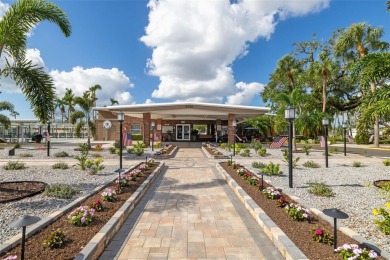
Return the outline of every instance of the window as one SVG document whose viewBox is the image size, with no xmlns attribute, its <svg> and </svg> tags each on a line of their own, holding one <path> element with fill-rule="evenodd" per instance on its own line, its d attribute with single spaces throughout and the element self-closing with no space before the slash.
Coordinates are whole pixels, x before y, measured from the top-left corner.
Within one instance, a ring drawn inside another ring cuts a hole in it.
<svg viewBox="0 0 390 260">
<path fill-rule="evenodd" d="M 132 135 L 137 134 L 141 134 L 141 125 L 139 124 L 132 124 L 131 127 L 131 133 Z"/>
</svg>

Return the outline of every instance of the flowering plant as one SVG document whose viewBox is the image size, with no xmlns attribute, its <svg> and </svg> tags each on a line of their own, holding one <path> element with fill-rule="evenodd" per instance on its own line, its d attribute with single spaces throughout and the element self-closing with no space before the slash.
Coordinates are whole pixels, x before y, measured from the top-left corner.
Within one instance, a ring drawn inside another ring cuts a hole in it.
<svg viewBox="0 0 390 260">
<path fill-rule="evenodd" d="M 239 176 L 243 176 L 246 172 L 245 168 L 240 168 L 236 170 L 236 172 Z"/>
<path fill-rule="evenodd" d="M 119 178 L 119 180 L 116 180 L 116 183 L 119 183 L 119 186 L 125 187 L 123 186 L 128 186 L 130 180 L 129 179 L 127 175 L 122 173 Z"/>
<path fill-rule="evenodd" d="M 142 171 L 138 168 L 132 171 L 132 173 L 134 173 L 136 177 L 141 177 L 142 175 Z"/>
<path fill-rule="evenodd" d="M 281 191 L 272 187 L 268 187 L 263 190 L 263 194 L 269 199 L 278 199 L 281 195 Z"/>
<path fill-rule="evenodd" d="M 263 187 L 261 182 L 258 182 L 257 187 L 261 192 L 264 188 L 265 187 Z"/>
<path fill-rule="evenodd" d="M 372 250 L 368 251 L 367 249 L 363 248 L 359 248 L 359 246 L 355 244 L 343 244 L 345 245 L 339 247 L 334 250 L 338 255 L 342 256 L 344 260 L 351 259 L 363 260 L 370 259 L 374 259 L 378 257 L 377 253 L 376 252 Z"/>
<path fill-rule="evenodd" d="M 90 208 L 87 206 L 80 206 L 72 211 L 68 216 L 68 222 L 77 226 L 86 226 L 88 225 L 92 222 L 93 216 L 95 213 L 95 209 L 91 208 Z"/>
<path fill-rule="evenodd" d="M 152 166 L 150 165 L 152 164 L 156 161 L 152 158 L 151 158 L 147 159 L 146 165 L 147 164 L 148 166 Z"/>
<path fill-rule="evenodd" d="M 246 172 L 243 176 L 244 179 L 247 180 L 252 178 L 253 176 L 253 174 L 249 172 Z"/>
<path fill-rule="evenodd" d="M 91 203 L 90 207 L 94 209 L 99 212 L 100 211 L 104 210 L 103 209 L 103 204 L 102 200 L 98 199 L 96 200 L 95 201 Z"/>
<path fill-rule="evenodd" d="M 277 202 L 277 207 L 279 207 L 284 208 L 287 204 L 288 206 L 288 202 L 286 198 L 287 197 L 282 196 L 280 196 Z"/>
<path fill-rule="evenodd" d="M 136 179 L 136 177 L 134 173 L 129 173 L 127 176 L 127 178 L 131 180 L 131 181 L 135 181 Z"/>
<path fill-rule="evenodd" d="M 250 185 L 257 186 L 258 185 L 258 181 L 259 181 L 257 177 L 252 176 L 252 177 L 247 179 L 247 181 Z"/>
<path fill-rule="evenodd" d="M 3 260 L 16 260 L 17 259 L 17 255 L 11 255 L 13 256 L 9 256 Z"/>
<path fill-rule="evenodd" d="M 103 191 L 101 195 L 102 195 L 102 197 L 103 201 L 107 201 L 111 202 L 115 201 L 115 197 L 116 193 L 115 191 L 109 188 L 106 188 L 105 191 Z"/>
<path fill-rule="evenodd" d="M 302 221 L 306 219 L 309 219 L 309 215 L 310 211 L 307 209 L 298 204 L 290 203 L 285 206 L 285 210 L 290 216 L 293 220 L 298 221 Z"/>
<path fill-rule="evenodd" d="M 312 236 L 313 240 L 318 242 L 330 245 L 333 245 L 333 236 L 329 234 L 326 230 L 319 228 L 313 228 L 312 231 Z"/>
<path fill-rule="evenodd" d="M 386 208 L 380 207 L 377 209 L 373 209 L 373 211 L 372 211 L 375 216 L 379 216 L 379 215 L 383 217 L 383 219 L 378 219 L 374 220 L 374 222 L 382 232 L 386 235 L 390 235 L 390 202 L 387 202 L 385 206 L 386 206 Z"/>
</svg>

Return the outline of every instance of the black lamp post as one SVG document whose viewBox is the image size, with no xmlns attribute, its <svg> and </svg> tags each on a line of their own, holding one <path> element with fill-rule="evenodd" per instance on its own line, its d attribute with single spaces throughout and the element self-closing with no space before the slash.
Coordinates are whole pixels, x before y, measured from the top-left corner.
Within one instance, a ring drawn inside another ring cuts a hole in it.
<svg viewBox="0 0 390 260">
<path fill-rule="evenodd" d="M 289 140 L 288 144 L 289 156 L 289 188 L 293 188 L 293 177 L 292 172 L 293 174 L 292 155 L 292 150 L 293 126 L 293 122 L 295 118 L 295 108 L 290 106 L 289 107 L 285 109 L 285 119 L 288 120 L 289 130 Z"/>
<path fill-rule="evenodd" d="M 327 169 L 328 167 L 328 144 L 327 140 L 328 132 L 329 119 L 325 117 L 322 120 L 322 124 L 324 125 L 325 129 L 324 137 L 325 143 L 325 165 Z"/>
<path fill-rule="evenodd" d="M 119 176 L 122 169 L 122 154 L 123 142 L 122 125 L 122 124 L 124 120 L 124 113 L 122 112 L 120 112 L 117 114 L 117 118 L 119 122 L 120 127 L 119 128 L 120 132 L 119 135 L 119 144 L 120 152 L 119 157 L 120 155 Z"/>
<path fill-rule="evenodd" d="M 25 241 L 26 227 L 35 223 L 42 219 L 41 218 L 34 216 L 25 215 L 20 218 L 16 220 L 9 224 L 10 227 L 22 227 L 22 235 L 21 254 L 21 260 L 24 260 L 25 246 Z"/>
<path fill-rule="evenodd" d="M 232 124 L 233 128 L 233 156 L 235 156 L 235 141 L 236 137 L 235 136 L 236 132 L 236 128 L 237 124 L 236 120 L 233 120 Z"/>
<path fill-rule="evenodd" d="M 346 219 L 349 217 L 348 214 L 345 213 L 335 208 L 331 208 L 333 209 L 324 209 L 323 212 L 324 214 L 333 218 L 334 218 L 334 249 L 338 248 L 337 247 L 337 219 Z"/>
<path fill-rule="evenodd" d="M 151 122 L 152 130 L 152 151 L 154 151 L 154 134 L 155 122 L 153 121 Z"/>
<path fill-rule="evenodd" d="M 344 145 L 344 156 L 346 156 L 346 134 L 347 126 L 344 122 L 342 125 L 343 129 L 343 133 Z"/>
<path fill-rule="evenodd" d="M 233 160 L 233 154 L 231 154 L 230 157 L 230 163 L 232 166 Z"/>
<path fill-rule="evenodd" d="M 46 139 L 47 139 L 47 156 L 50 156 L 50 139 L 51 141 L 50 132 L 50 126 L 51 122 L 49 120 L 48 122 Z"/>
</svg>

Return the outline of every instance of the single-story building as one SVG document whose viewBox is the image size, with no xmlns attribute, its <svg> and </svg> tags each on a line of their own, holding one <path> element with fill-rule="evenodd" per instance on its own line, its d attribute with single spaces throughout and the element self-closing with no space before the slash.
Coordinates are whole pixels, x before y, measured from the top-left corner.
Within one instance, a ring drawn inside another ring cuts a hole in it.
<svg viewBox="0 0 390 260">
<path fill-rule="evenodd" d="M 118 112 L 123 112 L 125 116 L 123 123 L 123 132 L 131 134 L 133 136 L 142 136 L 141 138 L 145 144 L 149 144 L 154 131 L 154 141 L 200 141 L 217 140 L 218 137 L 226 133 L 228 137 L 228 142 L 233 142 L 234 132 L 233 121 L 239 122 L 245 118 L 263 115 L 269 112 L 271 108 L 262 107 L 204 103 L 190 102 L 173 102 L 171 103 L 159 103 L 132 105 L 121 105 L 102 107 L 95 107 L 96 115 L 96 133 L 95 140 L 119 140 L 119 123 L 117 118 Z M 201 125 L 204 130 L 201 134 L 198 134 L 195 138 L 191 137 L 195 125 Z"/>
</svg>

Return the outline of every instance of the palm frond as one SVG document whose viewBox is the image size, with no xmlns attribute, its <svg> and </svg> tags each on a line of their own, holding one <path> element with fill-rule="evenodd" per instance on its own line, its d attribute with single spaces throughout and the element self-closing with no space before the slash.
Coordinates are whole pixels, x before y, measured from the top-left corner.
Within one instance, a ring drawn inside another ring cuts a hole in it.
<svg viewBox="0 0 390 260">
<path fill-rule="evenodd" d="M 6 116 L 2 114 L 0 114 L 0 125 L 3 125 L 5 129 L 9 129 L 10 125 L 11 127 L 11 122 L 9 118 Z"/>
</svg>

